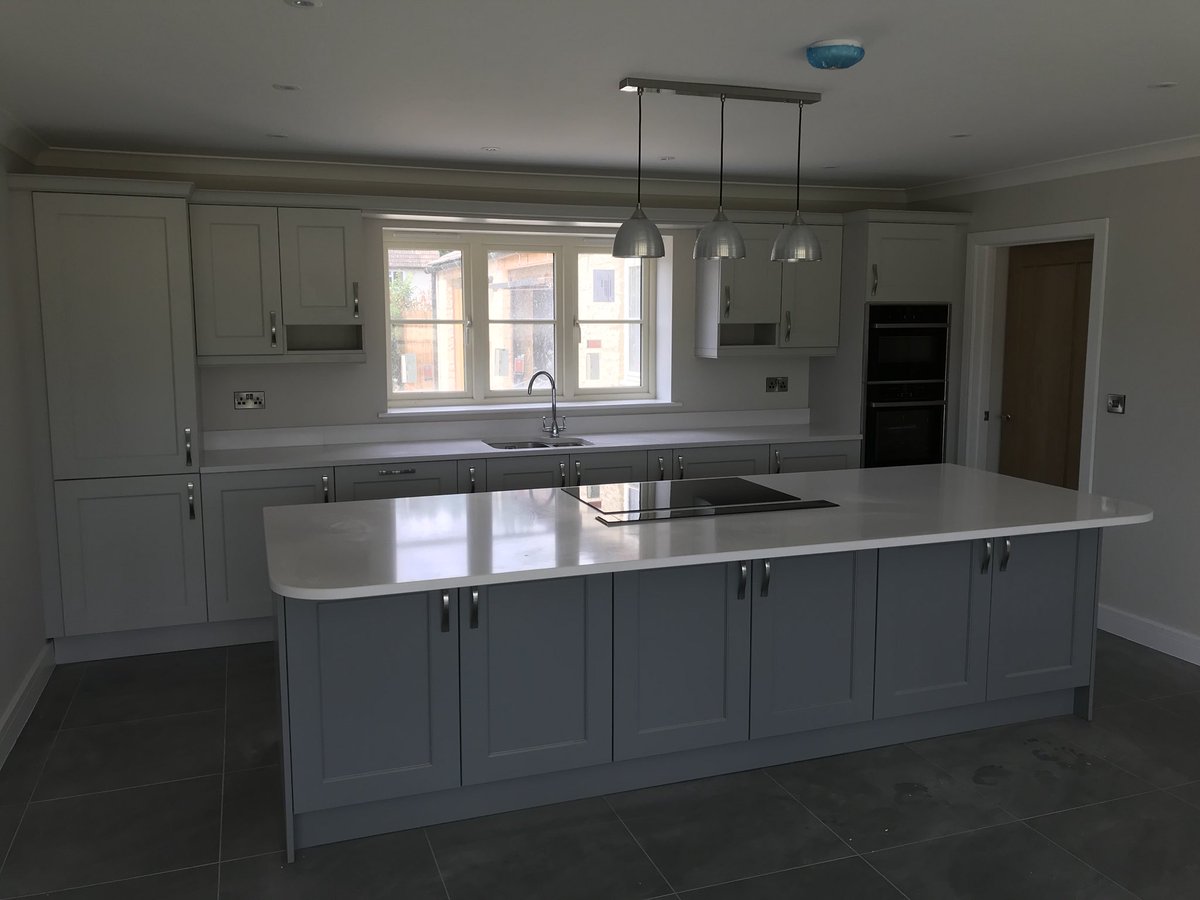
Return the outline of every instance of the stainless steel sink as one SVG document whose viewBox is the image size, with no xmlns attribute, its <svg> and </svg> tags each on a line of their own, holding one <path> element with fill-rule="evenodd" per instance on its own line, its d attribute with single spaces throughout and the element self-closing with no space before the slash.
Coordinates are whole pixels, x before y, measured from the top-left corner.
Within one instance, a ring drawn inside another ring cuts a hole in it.
<svg viewBox="0 0 1200 900">
<path fill-rule="evenodd" d="M 542 441 L 536 440 L 514 441 L 504 441 L 486 442 L 488 446 L 498 449 L 507 450 L 591 446 L 591 442 L 581 439 L 549 439 Z"/>
</svg>

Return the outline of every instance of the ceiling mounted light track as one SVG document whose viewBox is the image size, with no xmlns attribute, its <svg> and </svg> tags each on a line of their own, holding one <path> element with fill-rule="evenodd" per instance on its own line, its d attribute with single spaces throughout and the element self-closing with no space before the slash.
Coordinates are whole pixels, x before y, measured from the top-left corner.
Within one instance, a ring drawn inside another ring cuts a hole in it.
<svg viewBox="0 0 1200 900">
<path fill-rule="evenodd" d="M 638 87 L 638 142 L 636 206 L 631 216 L 618 230 L 614 239 L 612 256 L 618 258 L 661 258 L 665 256 L 665 248 L 662 236 L 656 225 L 644 215 L 641 204 L 642 151 L 642 89 Z"/>
</svg>

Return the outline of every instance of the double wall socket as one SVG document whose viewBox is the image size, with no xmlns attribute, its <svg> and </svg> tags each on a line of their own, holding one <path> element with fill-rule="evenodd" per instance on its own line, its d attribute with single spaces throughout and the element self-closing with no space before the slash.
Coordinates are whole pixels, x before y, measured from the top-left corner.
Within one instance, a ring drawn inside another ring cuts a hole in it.
<svg viewBox="0 0 1200 900">
<path fill-rule="evenodd" d="M 239 410 L 250 409 L 260 409 L 265 408 L 265 391 L 240 391 L 234 393 L 234 408 Z"/>
<path fill-rule="evenodd" d="M 767 377 L 765 381 L 765 388 L 766 392 L 788 392 L 788 377 L 783 376 L 781 377 Z"/>
</svg>

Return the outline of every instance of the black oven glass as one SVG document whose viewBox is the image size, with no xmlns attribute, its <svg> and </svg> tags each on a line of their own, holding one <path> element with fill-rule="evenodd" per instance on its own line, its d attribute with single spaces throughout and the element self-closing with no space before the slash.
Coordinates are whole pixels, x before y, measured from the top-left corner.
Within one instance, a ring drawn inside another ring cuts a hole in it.
<svg viewBox="0 0 1200 900">
<path fill-rule="evenodd" d="M 946 374 L 949 310 L 945 305 L 871 304 L 868 313 L 867 358 L 867 381 L 871 383 L 945 380 Z"/>
<path fill-rule="evenodd" d="M 864 462 L 867 467 L 942 463 L 945 404 L 878 408 L 868 411 L 864 437 L 866 445 Z"/>
</svg>

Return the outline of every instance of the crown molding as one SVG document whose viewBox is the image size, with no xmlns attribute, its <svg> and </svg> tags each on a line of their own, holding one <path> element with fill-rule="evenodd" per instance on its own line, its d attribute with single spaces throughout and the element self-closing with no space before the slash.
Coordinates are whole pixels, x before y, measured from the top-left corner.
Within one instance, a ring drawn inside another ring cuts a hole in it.
<svg viewBox="0 0 1200 900">
<path fill-rule="evenodd" d="M 1001 171 L 981 176 L 944 181 L 908 189 L 907 194 L 911 203 L 1018 186 L 1078 176 L 1192 158 L 1200 157 L 1200 134 L 1156 142 Z"/>
<path fill-rule="evenodd" d="M 48 148 L 44 141 L 4 109 L 0 109 L 0 144 L 27 162 L 36 164 L 38 157 Z"/>
<path fill-rule="evenodd" d="M 9 190 L 148 196 L 179 198 L 189 198 L 194 190 L 190 182 L 83 176 L 17 173 L 8 175 Z"/>
</svg>

